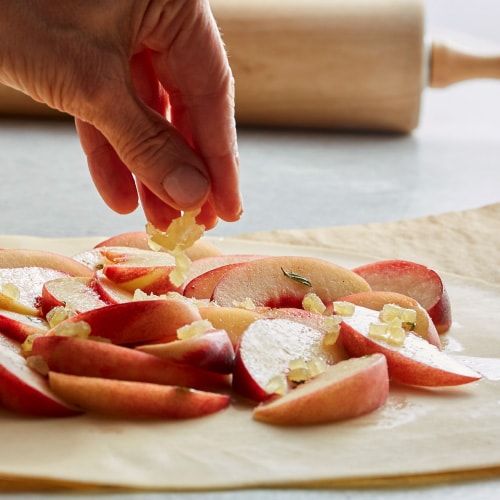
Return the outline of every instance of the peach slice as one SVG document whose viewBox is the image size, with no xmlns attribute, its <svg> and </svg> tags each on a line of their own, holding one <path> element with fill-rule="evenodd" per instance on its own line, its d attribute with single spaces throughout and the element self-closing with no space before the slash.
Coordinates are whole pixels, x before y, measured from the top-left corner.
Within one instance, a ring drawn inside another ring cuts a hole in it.
<svg viewBox="0 0 500 500">
<path fill-rule="evenodd" d="M 125 290 L 131 293 L 138 289 L 148 294 L 162 295 L 171 292 L 180 292 L 179 286 L 171 282 L 170 273 L 175 269 L 175 265 L 167 266 L 141 266 L 119 265 L 108 265 L 103 268 L 103 274 L 110 280 Z"/>
<path fill-rule="evenodd" d="M 91 335 L 108 339 L 113 343 L 122 345 L 133 344 L 143 344 L 149 342 L 173 340 L 177 338 L 177 329 L 185 325 L 201 319 L 198 309 L 186 301 L 173 299 L 143 300 L 111 305 L 82 312 L 63 321 L 56 328 L 80 322 L 86 322 L 90 327 Z"/>
<path fill-rule="evenodd" d="M 225 266 L 235 265 L 253 260 L 256 260 L 264 257 L 263 255 L 253 254 L 225 254 L 216 256 L 204 258 L 193 262 L 187 274 L 185 282 L 182 288 L 183 294 L 189 297 L 204 298 L 209 299 L 214 286 L 223 272 L 229 268 Z M 203 296 L 200 295 L 201 286 L 204 289 Z"/>
<path fill-rule="evenodd" d="M 19 342 L 24 342 L 30 335 L 42 335 L 48 332 L 50 328 L 47 322 L 42 317 L 28 315 L 6 310 L 0 310 L 0 332 L 12 339 Z"/>
<path fill-rule="evenodd" d="M 23 314 L 34 316 L 39 315 L 38 307 L 39 305 L 38 301 L 44 285 L 46 281 L 62 277 L 69 276 L 65 273 L 51 268 L 37 267 L 14 267 L 10 268 L 0 268 L 0 282 L 3 291 L 0 294 L 0 307 L 6 309 Z M 13 290 L 10 294 L 5 290 Z"/>
<path fill-rule="evenodd" d="M 215 287 L 223 275 L 233 268 L 242 264 L 240 263 L 233 263 L 227 264 L 209 270 L 190 280 L 183 288 L 183 295 L 189 298 L 204 299 L 211 299 Z"/>
<path fill-rule="evenodd" d="M 381 311 L 386 304 L 395 304 L 401 307 L 416 310 L 416 319 L 414 327 L 412 331 L 440 349 L 441 349 L 441 341 L 439 335 L 435 326 L 426 310 L 414 299 L 405 295 L 396 292 L 376 291 L 372 291 L 349 295 L 340 299 L 341 301 L 345 301 L 377 311 Z"/>
<path fill-rule="evenodd" d="M 51 269 L 68 275 L 77 276 L 92 276 L 92 270 L 87 266 L 70 257 L 47 251 L 30 249 L 0 249 L 0 268 L 38 268 Z"/>
<path fill-rule="evenodd" d="M 54 392 L 66 401 L 87 411 L 124 418 L 143 419 L 184 419 L 201 417 L 215 413 L 229 407 L 230 399 L 228 395 L 217 393 L 199 391 L 181 387 L 130 381 L 126 381 L 102 378 L 77 376 L 54 372 L 49 372 L 49 385 Z"/>
<path fill-rule="evenodd" d="M 180 291 L 179 286 L 173 283 L 170 276 L 176 265 L 175 258 L 168 253 L 133 248 L 113 247 L 98 247 L 105 260 L 102 265 L 103 274 L 109 279 L 131 293 L 138 289 L 148 293 L 159 295 L 173 291 Z"/>
<path fill-rule="evenodd" d="M 408 385 L 433 387 L 450 386 L 465 384 L 479 380 L 481 376 L 465 366 L 421 337 L 411 332 L 406 333 L 403 343 L 393 344 L 389 341 L 376 338 L 370 333 L 371 325 L 379 324 L 379 312 L 359 306 L 355 306 L 355 313 L 351 316 L 344 316 L 341 325 L 340 340 L 350 355 L 356 357 L 377 353 L 384 354 L 387 360 L 391 380 Z"/>
<path fill-rule="evenodd" d="M 386 358 L 379 353 L 359 358 L 351 358 L 333 365 L 328 366 L 324 372 L 316 377 L 298 386 L 285 395 L 259 405 L 253 409 L 253 419 L 277 425 L 302 425 L 323 424 L 356 417 L 367 414 L 381 407 L 386 403 L 389 392 L 389 379 Z"/>
<path fill-rule="evenodd" d="M 75 415 L 80 413 L 76 408 L 62 400 L 51 391 L 45 378 L 29 368 L 24 357 L 20 353 L 20 344 L 0 334 L 0 403 L 6 408 L 12 411 L 33 416 L 56 417 Z"/>
<path fill-rule="evenodd" d="M 73 311 L 77 312 L 81 312 L 108 305 L 99 295 L 92 286 L 93 281 L 92 278 L 82 277 L 63 277 L 45 282 L 42 288 L 42 292 L 40 302 L 42 313 L 46 316 L 49 311 L 55 307 L 67 307 Z"/>
<path fill-rule="evenodd" d="M 41 357 L 49 370 L 74 375 L 154 383 L 158 384 L 184 386 L 201 390 L 220 390 L 228 388 L 229 382 L 227 377 L 209 372 L 195 367 L 164 360 L 152 355 L 133 349 L 108 343 L 74 337 L 58 336 L 35 337 L 29 356 Z"/>
<path fill-rule="evenodd" d="M 102 270 L 98 270 L 95 274 L 92 286 L 101 298 L 101 299 L 109 304 L 118 304 L 132 301 L 134 297 L 133 293 L 124 289 L 112 281 L 103 274 Z"/>
<path fill-rule="evenodd" d="M 138 231 L 134 232 L 128 232 L 115 235 L 103 241 L 94 246 L 97 248 L 105 246 L 113 246 L 132 247 L 147 250 L 151 250 L 148 242 L 149 236 L 146 231 Z M 187 255 L 192 261 L 202 258 L 209 257 L 221 254 L 220 250 L 212 244 L 204 239 L 200 239 L 195 242 L 192 247 L 185 250 Z"/>
<path fill-rule="evenodd" d="M 366 281 L 357 274 L 351 271 L 326 260 L 310 257 L 288 256 L 275 256 L 251 261 L 235 267 L 224 274 L 214 288 L 212 300 L 220 306 L 232 306 L 236 303 L 243 302 L 250 299 L 255 306 L 274 307 L 301 307 L 303 297 L 308 293 L 315 293 L 326 303 L 337 299 L 342 296 L 352 293 L 371 290 Z"/>
<path fill-rule="evenodd" d="M 278 318 L 287 319 L 304 324 L 321 332 L 325 335 L 330 335 L 329 316 L 326 316 L 306 310 L 297 308 L 273 308 L 261 310 L 260 315 L 263 318 Z M 335 342 L 328 346 L 328 355 L 330 360 L 335 363 L 350 358 L 341 342 Z"/>
<path fill-rule="evenodd" d="M 396 259 L 379 261 L 355 268 L 353 271 L 363 277 L 370 285 L 372 290 L 379 291 L 390 291 L 397 292 L 414 298 L 428 313 L 439 333 L 444 333 L 449 330 L 452 322 L 451 306 L 448 294 L 440 275 L 435 271 L 419 263 Z"/>
<path fill-rule="evenodd" d="M 274 395 L 288 390 L 289 382 L 287 378 L 291 362 L 302 360 L 306 363 L 314 364 L 331 362 L 329 346 L 323 344 L 324 334 L 316 329 L 298 322 L 287 319 L 279 318 L 275 319 L 260 319 L 252 323 L 243 334 L 236 352 L 235 363 L 233 375 L 233 388 L 240 396 L 257 401 L 263 401 Z"/>
<path fill-rule="evenodd" d="M 170 254 L 163 252 L 157 252 L 150 249 L 142 249 L 133 247 L 115 246 L 100 246 L 95 248 L 89 249 L 74 255 L 73 259 L 83 264 L 93 271 L 101 269 L 106 265 L 115 264 L 119 264 L 139 267 L 166 266 L 170 266 L 174 264 L 175 260 Z"/>
<path fill-rule="evenodd" d="M 196 366 L 205 370 L 226 374 L 230 374 L 233 370 L 234 358 L 235 355 L 233 346 L 226 330 L 214 329 L 194 336 L 169 342 L 137 346 L 136 349 L 163 359 Z"/>
<path fill-rule="evenodd" d="M 199 306 L 199 311 L 202 318 L 208 320 L 215 328 L 222 329 L 226 331 L 232 343 L 233 347 L 236 347 L 240 340 L 241 336 L 251 323 L 258 319 L 262 319 L 262 314 L 256 310 L 252 310 L 236 307 L 224 307 L 212 305 Z"/>
</svg>

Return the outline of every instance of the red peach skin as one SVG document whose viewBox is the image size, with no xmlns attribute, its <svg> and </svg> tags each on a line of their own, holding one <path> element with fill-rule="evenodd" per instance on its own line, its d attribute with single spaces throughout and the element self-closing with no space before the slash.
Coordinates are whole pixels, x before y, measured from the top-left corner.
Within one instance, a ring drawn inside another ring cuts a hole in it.
<svg viewBox="0 0 500 500">
<path fill-rule="evenodd" d="M 303 425 L 324 424 L 356 417 L 367 414 L 383 406 L 387 400 L 389 392 L 389 380 L 386 359 L 381 353 L 359 358 L 351 358 L 327 367 L 325 372 L 293 389 L 285 395 L 268 402 L 261 403 L 253 410 L 253 418 L 270 424 L 281 425 Z"/>
<path fill-rule="evenodd" d="M 452 322 L 452 317 L 450 300 L 446 289 L 440 275 L 435 271 L 421 264 L 410 261 L 394 259 L 375 262 L 358 267 L 352 270 L 367 280 L 373 291 L 389 291 L 398 292 L 413 298 L 427 311 L 439 333 L 444 333 L 449 330 Z"/>
<path fill-rule="evenodd" d="M 452 386 L 470 383 L 479 380 L 480 376 L 445 353 L 415 334 L 409 332 L 402 346 L 396 346 L 369 337 L 368 333 L 370 323 L 378 321 L 378 312 L 357 306 L 353 316 L 345 317 L 341 323 L 340 340 L 349 354 L 356 357 L 377 353 L 384 354 L 387 360 L 391 380 L 402 384 L 429 387 Z"/>
<path fill-rule="evenodd" d="M 177 338 L 177 329 L 187 324 L 202 319 L 195 306 L 185 301 L 172 299 L 159 300 L 143 300 L 111 305 L 104 307 L 83 312 L 65 320 L 65 323 L 75 323 L 81 321 L 88 323 L 91 329 L 91 335 L 108 339 L 113 343 L 122 345 L 131 344 L 143 344 L 148 342 L 173 340 Z"/>
<path fill-rule="evenodd" d="M 206 416 L 222 410 L 228 407 L 230 403 L 229 395 L 199 391 L 173 386 L 90 377 L 86 377 L 50 372 L 49 377 L 50 388 L 63 399 L 85 411 L 125 418 L 140 419 L 185 419 Z"/>
<path fill-rule="evenodd" d="M 45 378 L 29 368 L 24 357 L 20 353 L 19 343 L 12 341 L 0 334 L 0 403 L 6 408 L 12 411 L 27 415 L 45 417 L 60 417 L 76 415 L 81 412 L 55 395 L 50 389 Z"/>
<path fill-rule="evenodd" d="M 203 390 L 220 390 L 229 388 L 229 381 L 227 377 L 219 374 L 212 373 L 194 366 L 189 366 L 171 361 L 161 359 L 153 355 L 133 349 L 103 342 L 72 337 L 58 336 L 47 336 L 34 339 L 30 356 L 40 356 L 45 362 L 50 370 L 68 374 L 95 377 L 110 378 L 123 380 L 147 382 L 168 385 L 178 385 Z"/>
</svg>

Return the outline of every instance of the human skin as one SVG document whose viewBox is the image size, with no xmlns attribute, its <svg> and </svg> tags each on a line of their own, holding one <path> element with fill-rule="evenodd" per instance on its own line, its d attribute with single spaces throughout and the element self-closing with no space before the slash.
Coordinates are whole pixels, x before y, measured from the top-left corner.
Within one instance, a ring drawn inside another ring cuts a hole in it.
<svg viewBox="0 0 500 500">
<path fill-rule="evenodd" d="M 202 209 L 196 220 L 210 230 L 218 220 L 237 221 L 242 212 L 238 181 L 239 173 L 234 111 L 234 88 L 232 75 L 218 30 L 207 0 L 88 0 L 84 3 L 73 0 L 0 0 L 0 82 L 23 91 L 34 99 L 75 117 L 76 127 L 95 186 L 106 203 L 118 213 L 128 213 L 136 209 L 140 200 L 147 219 L 162 230 L 183 210 Z"/>
</svg>

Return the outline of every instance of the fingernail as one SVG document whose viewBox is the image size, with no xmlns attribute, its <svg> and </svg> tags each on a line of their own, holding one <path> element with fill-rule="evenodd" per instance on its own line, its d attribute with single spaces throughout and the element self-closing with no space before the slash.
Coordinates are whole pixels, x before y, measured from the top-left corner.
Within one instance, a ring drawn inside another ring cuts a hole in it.
<svg viewBox="0 0 500 500">
<path fill-rule="evenodd" d="M 205 197 L 209 184 L 208 179 L 198 170 L 190 165 L 183 165 L 170 172 L 164 179 L 162 183 L 163 187 L 172 200 L 182 208 L 187 208 L 195 204 Z"/>
</svg>

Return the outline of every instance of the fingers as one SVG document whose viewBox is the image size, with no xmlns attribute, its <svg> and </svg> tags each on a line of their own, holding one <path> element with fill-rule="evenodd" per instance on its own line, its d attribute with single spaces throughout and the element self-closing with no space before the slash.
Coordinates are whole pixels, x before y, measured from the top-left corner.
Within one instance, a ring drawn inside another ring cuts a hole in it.
<svg viewBox="0 0 500 500">
<path fill-rule="evenodd" d="M 138 191 L 143 204 L 144 210 L 147 220 L 153 224 L 158 229 L 165 231 L 172 220 L 180 215 L 179 211 L 167 206 L 155 195 L 146 187 L 142 184 L 138 182 Z M 196 218 L 198 224 L 204 225 L 207 230 L 212 229 L 217 224 L 218 218 L 210 202 L 206 202 L 201 208 L 200 214 Z"/>
<path fill-rule="evenodd" d="M 209 194 L 209 176 L 203 163 L 177 130 L 165 120 L 168 101 L 165 93 L 152 69 L 147 52 L 133 56 L 130 67 L 134 88 L 122 87 L 114 88 L 115 94 L 111 97 L 105 94 L 93 113 L 93 122 L 102 132 L 81 120 L 77 120 L 77 129 L 88 160 L 90 172 L 98 190 L 109 206 L 115 210 L 122 213 L 133 210 L 137 205 L 137 190 L 132 174 L 136 177 L 138 190 L 146 217 L 160 228 L 166 228 L 172 219 L 178 216 L 180 210 L 189 210 L 200 207 L 206 200 Z"/>
<path fill-rule="evenodd" d="M 202 205 L 208 197 L 210 188 L 209 176 L 205 166 L 199 157 L 186 142 L 179 132 L 160 115 L 147 106 L 131 92 L 125 92 L 113 98 L 119 103 L 110 113 L 103 109 L 95 117 L 94 122 L 113 147 L 122 163 L 126 165 L 134 175 L 141 182 L 163 202 L 179 210 L 191 210 Z M 86 153 L 91 157 L 99 153 L 95 149 Z"/>
<path fill-rule="evenodd" d="M 117 155 L 115 151 L 104 136 L 93 126 L 76 118 L 75 123 L 82 147 L 87 157 L 88 167 L 93 181 L 100 195 L 109 207 L 120 214 L 132 213 L 138 206 L 137 192 L 134 180 L 130 172 Z"/>
<path fill-rule="evenodd" d="M 240 217 L 242 210 L 239 188 L 239 170 L 236 133 L 234 118 L 234 97 L 233 80 L 218 30 L 209 8 L 208 2 L 200 1 L 184 2 L 182 9 L 167 27 L 160 24 L 156 32 L 151 33 L 145 42 L 156 49 L 152 54 L 153 66 L 161 82 L 168 92 L 172 111 L 172 122 L 200 155 L 211 179 L 211 201 L 216 212 L 223 220 L 234 221 Z"/>
</svg>

